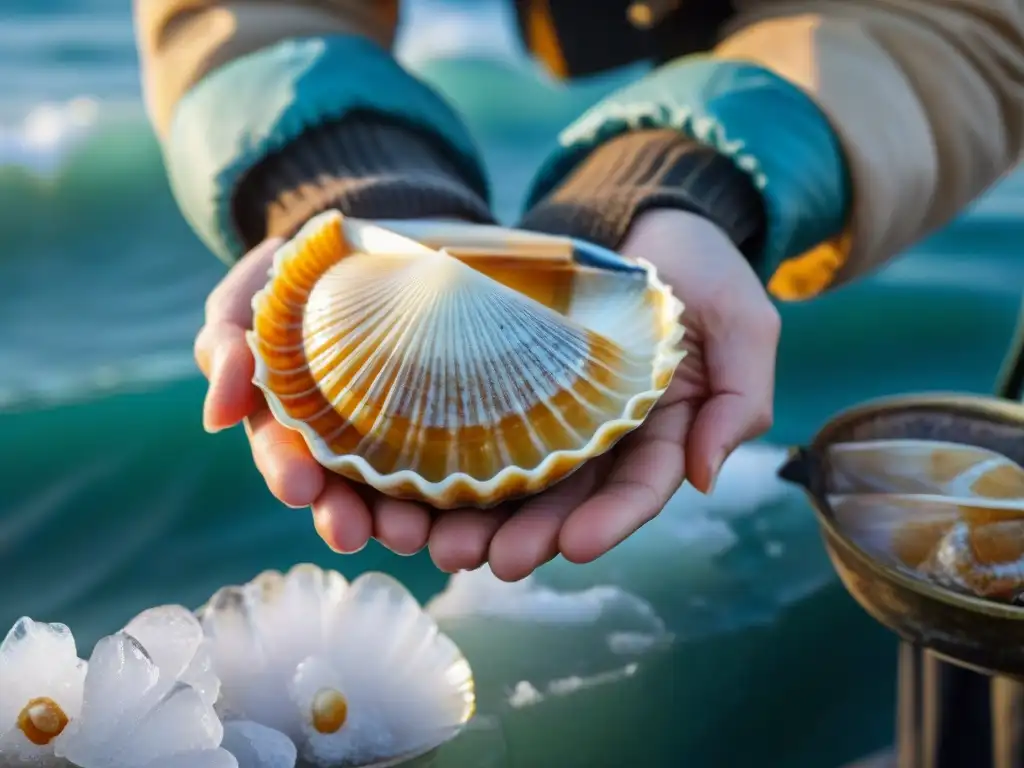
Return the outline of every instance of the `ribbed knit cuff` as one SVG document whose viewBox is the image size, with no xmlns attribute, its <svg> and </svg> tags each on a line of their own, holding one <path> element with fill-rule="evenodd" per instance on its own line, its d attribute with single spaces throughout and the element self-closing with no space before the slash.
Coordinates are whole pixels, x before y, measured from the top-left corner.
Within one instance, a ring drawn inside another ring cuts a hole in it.
<svg viewBox="0 0 1024 768">
<path fill-rule="evenodd" d="M 242 179 L 233 198 L 233 218 L 247 249 L 270 237 L 292 237 L 311 217 L 333 207 L 352 217 L 384 219 L 455 218 L 481 223 L 494 223 L 486 201 L 486 192 L 463 177 L 435 141 L 403 125 L 367 114 L 351 114 L 340 120 L 324 124 L 303 134 L 280 151 L 268 156 Z"/>
<path fill-rule="evenodd" d="M 753 260 L 760 254 L 765 226 L 765 213 L 762 198 L 750 177 L 728 158 L 709 146 L 697 142 L 674 130 L 655 129 L 635 131 L 622 134 L 598 147 L 549 194 L 525 213 L 519 225 L 525 229 L 580 238 L 616 250 L 625 238 L 634 219 L 645 211 L 657 208 L 669 208 L 689 211 L 704 216 L 719 226 L 740 250 Z"/>
</svg>

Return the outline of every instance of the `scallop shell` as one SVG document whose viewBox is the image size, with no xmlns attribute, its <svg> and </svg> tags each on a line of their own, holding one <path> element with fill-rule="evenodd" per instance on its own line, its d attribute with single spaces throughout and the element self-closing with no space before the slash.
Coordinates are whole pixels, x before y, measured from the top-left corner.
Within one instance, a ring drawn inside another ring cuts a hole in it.
<svg viewBox="0 0 1024 768">
<path fill-rule="evenodd" d="M 254 329 L 248 336 L 256 361 L 255 383 L 262 389 L 277 420 L 302 434 L 315 458 L 326 468 L 395 497 L 417 499 L 439 508 L 488 507 L 507 499 L 541 491 L 608 449 L 642 422 L 668 386 L 684 353 L 676 347 L 684 332 L 678 320 L 682 307 L 648 264 L 631 262 L 570 240 L 473 225 L 390 223 L 397 231 L 331 211 L 317 217 L 277 253 L 267 286 L 254 299 Z"/>
<path fill-rule="evenodd" d="M 1004 500 L 967 499 L 932 495 L 879 494 L 830 495 L 829 500 L 837 525 L 861 548 L 882 560 L 917 570 L 933 556 L 947 535 L 958 525 L 977 530 L 1009 522 L 1024 525 L 1024 503 L 1008 503 Z"/>
<path fill-rule="evenodd" d="M 899 493 L 932 494 L 970 499 L 1004 500 L 1010 507 L 1024 503 L 1024 468 L 1003 455 L 977 446 L 936 441 L 902 439 L 839 443 L 829 449 L 828 458 L 830 491 L 840 494 L 867 493 Z"/>
</svg>

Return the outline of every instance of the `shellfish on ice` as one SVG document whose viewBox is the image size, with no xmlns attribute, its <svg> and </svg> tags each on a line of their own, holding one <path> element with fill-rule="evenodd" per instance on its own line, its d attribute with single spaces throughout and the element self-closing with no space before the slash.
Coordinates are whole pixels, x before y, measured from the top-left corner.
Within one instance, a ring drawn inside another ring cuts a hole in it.
<svg viewBox="0 0 1024 768">
<path fill-rule="evenodd" d="M 834 445 L 829 452 L 830 505 L 840 528 L 867 552 L 930 580 L 984 597 L 1007 600 L 1024 591 L 1024 468 L 1001 454 L 975 446 L 926 440 L 878 440 Z"/>
<path fill-rule="evenodd" d="M 940 441 L 913 439 L 882 439 L 834 444 L 828 451 L 829 487 L 833 493 L 914 493 L 1010 500 L 1019 499 L 1024 503 L 1024 469 L 1002 454 L 978 446 Z"/>
<path fill-rule="evenodd" d="M 506 499 L 539 492 L 612 447 L 617 440 L 640 425 L 669 385 L 684 352 L 677 347 L 684 331 L 678 320 L 683 308 L 652 267 L 573 240 L 476 225 L 404 222 L 372 223 L 328 212 L 314 218 L 276 254 L 268 285 L 253 299 L 254 324 L 248 338 L 256 360 L 254 383 L 262 389 L 277 420 L 302 434 L 314 457 L 326 468 L 394 497 L 417 499 L 438 508 L 490 507 Z"/>
</svg>

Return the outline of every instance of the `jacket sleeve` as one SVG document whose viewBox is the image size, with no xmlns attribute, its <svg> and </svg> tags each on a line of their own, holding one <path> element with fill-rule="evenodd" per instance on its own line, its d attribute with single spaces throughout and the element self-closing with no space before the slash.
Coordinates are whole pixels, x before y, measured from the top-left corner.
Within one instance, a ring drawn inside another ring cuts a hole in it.
<svg viewBox="0 0 1024 768">
<path fill-rule="evenodd" d="M 147 111 L 161 141 L 170 182 L 182 212 L 204 242 L 229 264 L 267 235 L 287 235 L 324 208 L 337 207 L 352 215 L 386 218 L 452 216 L 489 222 L 488 190 L 476 148 L 463 123 L 442 97 L 400 67 L 390 53 L 397 22 L 397 0 L 135 0 L 134 13 Z"/>
<path fill-rule="evenodd" d="M 1024 3 L 1019 0 L 847 0 L 825 3 L 815 0 L 746 0 L 728 33 L 711 55 L 673 61 L 595 106 L 561 135 L 558 147 L 535 181 L 529 203 L 543 208 L 581 177 L 623 133 L 663 136 L 665 128 L 731 159 L 760 190 L 766 225 L 756 261 L 773 294 L 782 299 L 804 299 L 869 271 L 951 219 L 1018 162 L 1024 143 Z"/>
</svg>

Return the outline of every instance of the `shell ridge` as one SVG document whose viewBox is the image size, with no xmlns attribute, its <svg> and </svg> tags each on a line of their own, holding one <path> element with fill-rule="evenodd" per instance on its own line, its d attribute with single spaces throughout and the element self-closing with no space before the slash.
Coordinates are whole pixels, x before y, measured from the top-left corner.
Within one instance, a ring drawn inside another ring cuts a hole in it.
<svg viewBox="0 0 1024 768">
<path fill-rule="evenodd" d="M 367 389 L 362 399 L 353 411 L 353 418 L 372 402 L 379 403 L 374 421 L 357 446 L 356 451 L 360 453 L 368 442 L 370 452 L 382 443 L 387 443 L 386 434 L 396 415 L 400 416 L 404 413 L 400 399 L 398 409 L 393 408 L 396 398 L 404 397 L 405 389 L 395 386 L 386 387 L 386 383 L 401 381 L 401 376 L 412 368 L 416 360 L 413 356 L 401 356 L 394 351 L 405 343 L 412 348 L 420 350 L 417 340 L 430 330 L 424 324 L 414 324 L 411 320 L 401 326 L 389 351 L 382 344 L 372 356 L 384 355 L 385 359 L 378 373 Z M 426 292 L 415 288 L 413 295 L 422 302 Z"/>
<path fill-rule="evenodd" d="M 559 409 L 553 407 L 549 399 L 544 398 L 539 400 L 545 411 L 552 415 L 562 428 L 573 437 L 577 446 L 584 442 L 583 437 L 564 416 Z M 588 401 L 581 397 L 580 393 L 576 391 L 573 381 L 559 382 L 561 391 L 566 393 L 577 403 L 591 413 L 596 412 L 595 407 Z M 548 447 L 547 442 L 536 430 L 531 421 L 526 417 L 526 409 L 520 409 L 522 419 L 529 429 L 535 445 L 539 445 L 542 449 Z M 533 389 L 538 392 L 543 391 L 544 385 L 535 372 L 531 370 Z"/>
<path fill-rule="evenodd" d="M 550 348 L 555 347 L 555 340 L 560 341 L 563 347 L 569 347 L 577 354 L 584 354 L 588 349 L 587 337 L 590 332 L 580 324 L 573 325 L 561 321 L 568 318 L 553 311 L 538 302 L 532 302 L 548 311 L 544 313 L 534 312 L 534 307 L 529 305 L 517 305 L 504 296 L 503 304 L 510 314 L 521 314 L 534 321 L 539 329 L 543 329 L 543 333 L 536 331 L 532 333 L 529 342 L 536 342 Z M 525 331 L 527 324 L 523 323 L 520 329 Z M 532 345 L 527 343 L 527 348 Z"/>
<path fill-rule="evenodd" d="M 320 390 L 315 385 L 304 390 L 297 392 L 292 392 L 276 395 L 283 400 L 297 400 L 302 399 Z M 328 403 L 325 409 L 321 409 L 321 411 L 316 413 L 312 418 L 324 415 L 326 413 L 326 409 L 331 407 L 329 403 Z M 274 370 L 268 367 L 268 371 L 272 371 Z"/>
<path fill-rule="evenodd" d="M 276 289 L 275 292 L 282 304 L 291 310 L 300 313 L 305 305 L 305 301 L 308 297 L 308 290 L 302 288 L 298 286 L 286 276 L 281 276 L 274 279 L 275 284 L 279 282 L 284 285 L 280 288 Z M 292 296 L 298 296 L 301 301 L 296 301 Z"/>
<path fill-rule="evenodd" d="M 510 388 L 506 390 L 504 399 L 511 411 L 510 416 L 514 416 L 523 427 L 533 447 L 543 452 L 545 445 L 535 426 L 527 417 L 529 409 L 528 393 L 523 386 L 523 378 L 531 376 L 536 380 L 535 371 L 524 365 L 518 370 L 510 370 L 511 355 L 494 354 L 495 358 L 502 361 L 507 373 L 502 378 L 503 383 Z M 502 446 L 502 454 L 508 456 L 508 462 L 515 461 L 503 434 L 499 434 L 497 442 Z M 499 317 L 498 309 L 504 307 L 498 301 L 485 309 L 496 321 Z M 534 400 L 544 402 L 545 389 L 538 383 L 534 384 L 533 393 L 542 395 Z M 525 354 L 533 355 L 534 351 L 529 344 L 516 339 Z M 489 343 L 496 353 L 497 339 L 488 339 Z M 520 330 L 513 325 L 508 331 L 515 333 Z M 492 392 L 496 396 L 500 393 Z"/>
<path fill-rule="evenodd" d="M 575 385 L 577 381 L 585 379 L 589 381 L 589 377 L 585 376 L 586 361 L 588 357 L 588 350 L 584 347 L 579 350 L 581 356 L 574 359 L 569 358 L 568 352 L 563 347 L 556 351 L 552 342 L 540 335 L 536 340 L 538 344 L 547 350 L 552 358 L 562 363 L 563 371 L 570 371 L 575 375 L 575 380 L 571 380 L 567 377 L 555 380 L 560 390 L 567 393 L 577 403 L 591 414 L 601 414 L 600 408 L 578 391 Z M 535 365 L 529 369 L 533 379 L 535 392 L 543 392 L 549 387 L 535 375 L 535 371 L 541 367 L 541 362 L 534 356 Z M 525 349 L 532 350 L 531 344 L 524 344 Z M 555 412 L 555 409 L 548 407 L 548 412 Z M 601 391 L 608 392 L 604 388 L 600 387 Z M 572 432 L 579 435 L 573 427 Z M 561 422 L 566 423 L 564 419 L 560 417 Z M 525 411 L 520 412 L 525 416 Z"/>
<path fill-rule="evenodd" d="M 370 314 L 380 314 L 400 301 L 400 295 L 395 291 L 395 287 L 401 287 L 401 282 L 396 275 L 388 275 L 386 279 L 358 281 L 351 280 L 348 274 L 343 275 L 329 272 L 324 275 L 323 291 L 339 286 L 330 292 L 334 297 L 349 300 L 339 308 L 332 305 L 308 307 L 306 311 L 306 327 L 318 330 L 323 326 L 333 325 Z M 363 285 L 368 283 L 373 287 L 371 291 L 359 290 Z"/>
<path fill-rule="evenodd" d="M 316 336 L 318 350 L 317 354 L 306 356 L 310 369 L 314 374 L 327 369 L 326 374 L 317 379 L 321 386 L 333 388 L 342 377 L 351 376 L 351 384 L 342 388 L 342 392 L 352 389 L 365 373 L 367 366 L 372 365 L 374 352 L 379 349 L 398 324 L 393 321 L 385 320 L 374 322 L 376 315 L 369 319 L 365 319 L 359 325 L 370 326 L 371 330 L 343 357 L 336 352 L 335 340 L 337 333 L 327 336 L 327 330 L 320 336 Z M 362 364 L 352 373 L 353 360 L 362 360 Z M 407 323 L 412 321 L 406 319 L 402 320 Z"/>
<path fill-rule="evenodd" d="M 488 353 L 484 358 L 489 381 L 496 382 L 500 385 L 492 388 L 492 407 L 496 416 L 500 415 L 502 405 L 508 411 L 523 412 L 523 407 L 515 383 L 514 373 L 510 368 L 510 360 L 500 354 L 495 339 L 488 337 L 482 340 Z M 501 458 L 502 465 L 507 466 L 514 462 L 506 442 L 498 432 L 494 441 Z M 496 305 L 481 304 L 482 311 L 493 319 L 497 318 Z"/>
<path fill-rule="evenodd" d="M 310 333 L 322 333 L 331 328 L 348 323 L 355 323 L 359 318 L 363 318 L 368 315 L 380 314 L 395 303 L 387 297 L 381 299 L 374 295 L 364 295 L 345 306 L 343 310 L 312 310 L 306 313 L 304 326 Z"/>
<path fill-rule="evenodd" d="M 410 344 L 416 351 L 416 355 L 407 356 L 399 360 L 392 381 L 398 381 L 416 370 L 429 372 L 433 351 L 436 344 L 436 334 L 429 334 L 430 328 L 423 324 L 418 324 L 410 339 Z M 385 411 L 403 416 L 409 415 L 411 423 L 416 423 L 420 400 L 423 396 L 413 397 L 410 390 L 393 387 L 385 405 Z M 426 290 L 418 290 L 417 296 L 422 304 L 428 297 Z M 396 406 L 392 408 L 393 398 L 396 394 L 399 398 Z"/>
<path fill-rule="evenodd" d="M 466 404 L 464 395 L 464 405 L 471 405 L 471 416 L 465 426 L 487 424 L 488 407 L 484 399 L 484 387 L 479 384 L 488 380 L 485 376 L 484 365 L 487 356 L 484 352 L 483 343 L 487 335 L 479 331 L 484 327 L 485 312 L 480 302 L 469 302 L 463 297 L 459 311 L 461 323 L 470 331 L 454 337 L 461 340 L 462 354 L 457 358 L 469 364 L 469 380 L 475 384 L 470 387 L 460 387 L 469 397 L 470 402 Z M 463 413 L 470 412 L 468 407 Z"/>
<path fill-rule="evenodd" d="M 384 357 L 379 374 L 367 389 L 367 393 L 377 397 L 384 397 L 386 402 L 390 401 L 396 390 L 392 387 L 390 392 L 381 393 L 380 390 L 384 387 L 383 374 L 392 374 L 387 378 L 393 381 L 401 372 L 412 367 L 416 361 L 415 356 L 400 357 L 396 351 L 403 346 L 408 346 L 419 351 L 419 346 L 412 343 L 428 330 L 423 324 L 415 324 L 411 312 L 409 317 L 392 324 L 389 332 L 371 355 L 374 358 Z M 426 302 L 426 292 L 420 287 L 414 285 L 407 297 L 408 302 L 414 309 Z M 375 317 L 378 326 L 383 326 L 383 321 Z"/>
<path fill-rule="evenodd" d="M 414 397 L 412 410 L 409 416 L 410 423 L 415 424 L 413 453 L 414 461 L 412 466 L 421 467 L 424 460 L 423 452 L 427 445 L 427 434 L 432 424 L 437 423 L 436 409 L 445 401 L 445 372 L 437 367 L 444 359 L 446 332 L 438 332 L 438 328 L 434 327 L 425 332 L 426 343 L 417 349 L 420 364 L 419 371 L 427 382 L 427 386 L 421 386 Z M 442 329 L 451 324 L 451 302 L 445 302 L 441 309 L 441 315 L 437 322 Z M 430 298 L 429 292 L 424 288 L 424 303 Z"/>
<path fill-rule="evenodd" d="M 373 346 L 352 378 L 339 392 L 339 400 L 365 383 L 364 393 L 356 403 L 347 417 L 354 425 L 361 415 L 374 399 L 381 386 L 381 380 L 393 364 L 401 364 L 402 360 L 395 352 L 411 332 L 415 333 L 417 327 L 414 323 L 414 315 L 410 313 L 387 325 L 381 319 L 374 323 L 367 321 L 374 329 L 373 342 L 369 333 L 359 346 L 361 352 L 367 347 Z M 380 440 L 372 427 L 362 435 L 356 450 L 360 450 L 368 441 L 373 446 Z M 407 300 L 416 305 L 422 297 L 418 287 L 414 286 L 411 294 L 406 296 Z M 380 416 L 385 414 L 385 404 L 381 403 L 378 408 L 375 426 Z M 366 377 L 373 372 L 373 377 L 366 383 Z"/>
<path fill-rule="evenodd" d="M 590 350 L 584 333 L 579 333 L 562 325 L 545 321 L 551 318 L 538 318 L 540 327 L 544 332 L 527 333 L 527 323 L 511 328 L 524 357 L 532 362 L 532 366 L 521 366 L 515 379 L 520 379 L 525 371 L 529 370 L 535 383 L 534 393 L 551 394 L 551 384 L 540 380 L 536 372 L 542 370 L 553 370 L 556 366 L 546 365 L 537 352 L 542 351 L 553 361 L 561 364 L 562 370 L 571 370 L 576 376 L 580 375 Z M 559 389 L 569 389 L 574 382 L 566 378 L 562 380 L 555 379 L 555 383 Z M 527 409 L 523 409 L 519 412 L 524 415 Z M 555 341 L 562 341 L 560 345 Z"/>
<path fill-rule="evenodd" d="M 628 382 L 648 382 L 649 375 L 637 376 L 633 374 L 638 356 L 632 354 L 616 342 L 601 334 L 580 325 L 581 333 L 575 333 L 563 323 L 551 322 L 552 318 L 544 318 L 549 321 L 543 325 L 544 333 L 534 332 L 528 340 L 524 340 L 524 347 L 532 353 L 539 348 L 548 352 L 552 359 L 562 363 L 564 369 L 570 369 L 579 377 L 584 379 L 602 394 L 609 395 L 621 400 L 621 393 L 610 389 L 591 376 L 587 376 L 585 370 L 587 360 L 591 361 L 602 370 Z M 591 338 L 597 345 L 603 345 L 621 358 L 625 364 L 619 371 L 612 368 L 591 349 Z M 574 383 L 566 380 L 558 382 L 564 390 Z M 570 348 L 576 357 L 570 357 Z M 563 317 L 555 312 L 555 318 Z M 539 363 L 535 353 L 533 359 Z"/>
<path fill-rule="evenodd" d="M 541 319 L 541 328 L 551 333 L 528 332 L 526 323 L 510 329 L 515 338 L 518 353 L 516 362 L 529 361 L 531 365 L 522 365 L 511 370 L 509 378 L 517 395 L 515 412 L 521 417 L 525 417 L 529 411 L 531 402 L 542 401 L 568 386 L 571 382 L 552 373 L 550 379 L 546 381 L 540 376 L 540 371 L 551 372 L 556 366 L 548 365 L 541 356 L 541 352 L 554 361 L 562 364 L 563 368 L 575 370 L 582 364 L 582 359 L 586 352 L 585 340 L 574 333 L 565 333 L 565 329 Z M 555 343 L 555 338 L 561 338 L 566 342 L 559 348 Z M 528 389 L 523 386 L 526 377 L 532 385 Z M 569 346 L 576 355 L 572 357 L 565 348 Z M 541 396 L 530 398 L 531 394 Z"/>
<path fill-rule="evenodd" d="M 280 353 L 293 353 L 303 351 L 304 345 L 300 343 L 285 345 L 275 344 L 260 338 L 260 346 L 268 351 Z M 271 368 L 276 372 L 286 373 L 300 370 L 295 368 L 289 369 Z"/>
<path fill-rule="evenodd" d="M 440 401 L 445 404 L 443 422 L 450 437 L 456 435 L 472 421 L 469 404 L 475 386 L 462 387 L 463 372 L 462 368 L 467 358 L 472 362 L 472 357 L 465 348 L 473 336 L 474 326 L 465 327 L 467 318 L 463 316 L 467 305 L 472 308 L 472 302 L 467 301 L 467 291 L 459 289 L 453 292 L 445 303 L 443 331 L 447 353 L 443 357 L 446 362 Z M 445 475 L 451 474 L 459 465 L 459 448 L 455 439 L 448 439 L 445 443 Z"/>
<path fill-rule="evenodd" d="M 425 374 L 428 380 L 428 386 L 419 388 L 413 397 L 413 403 L 410 418 L 410 424 L 414 425 L 413 440 L 406 440 L 399 457 L 399 464 L 415 467 L 420 467 L 422 462 L 422 452 L 426 445 L 426 421 L 423 417 L 438 381 L 437 361 L 441 356 L 437 354 L 438 349 L 441 342 L 441 336 L 435 333 L 428 336 L 425 348 L 426 364 Z"/>
<path fill-rule="evenodd" d="M 329 318 L 316 318 L 317 322 L 309 322 L 305 327 L 307 338 L 306 347 L 323 348 L 334 348 L 340 329 L 346 332 L 362 327 L 370 326 L 375 328 L 375 338 L 389 325 L 392 312 L 399 306 L 398 300 L 393 298 L 384 300 L 376 305 L 367 302 L 364 306 L 355 308 L 350 312 Z"/>
<path fill-rule="evenodd" d="M 552 371 L 556 367 L 545 362 L 541 356 L 541 351 L 554 361 L 575 369 L 580 363 L 580 357 L 586 350 L 583 340 L 574 334 L 564 334 L 561 329 L 553 324 L 545 322 L 543 318 L 539 318 L 539 329 L 546 332 L 531 332 L 526 322 L 512 325 L 508 330 L 508 335 L 514 339 L 515 348 L 510 350 L 514 354 L 517 362 L 530 364 L 519 366 L 514 380 L 520 384 L 527 371 L 537 384 L 534 391 L 539 394 L 551 394 L 551 384 L 539 380 L 538 371 Z M 572 357 L 560 351 L 565 346 L 571 346 L 576 355 Z M 554 343 L 556 338 L 565 342 L 561 348 Z M 555 384 L 561 385 L 565 384 L 555 379 Z M 524 414 L 526 409 L 519 409 L 519 414 Z"/>
<path fill-rule="evenodd" d="M 267 288 L 257 293 L 250 304 L 255 318 L 257 316 L 261 317 L 261 321 L 266 321 L 283 330 L 293 330 L 302 326 L 301 319 L 291 323 L 281 323 L 273 317 L 272 313 L 268 311 L 267 305 L 271 291 Z"/>
</svg>

